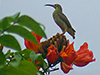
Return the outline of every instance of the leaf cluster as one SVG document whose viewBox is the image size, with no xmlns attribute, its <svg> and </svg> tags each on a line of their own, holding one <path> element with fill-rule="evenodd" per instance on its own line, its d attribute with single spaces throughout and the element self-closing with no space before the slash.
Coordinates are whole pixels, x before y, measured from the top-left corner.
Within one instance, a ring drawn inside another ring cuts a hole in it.
<svg viewBox="0 0 100 75">
<path fill-rule="evenodd" d="M 41 27 L 42 25 L 30 17 L 26 15 L 21 15 L 21 17 L 19 12 L 15 14 L 16 15 L 6 17 L 0 20 L 0 45 L 4 46 L 2 47 L 7 47 L 13 49 L 17 50 L 15 51 L 17 52 L 11 52 L 9 49 L 8 52 L 4 54 L 2 51 L 2 49 L 0 49 L 0 75 L 38 75 L 36 74 L 40 75 L 44 75 L 44 74 L 47 70 L 47 64 L 42 57 L 42 55 L 40 54 L 36 54 L 32 51 L 28 49 L 22 50 L 21 49 L 20 45 L 18 41 L 14 35 L 12 34 L 16 34 L 22 37 L 22 38 L 32 42 L 36 44 L 38 44 L 38 43 L 34 35 L 31 33 L 29 32 L 31 31 L 35 32 L 38 35 L 46 38 L 46 35 L 44 31 Z M 39 71 L 36 66 L 39 66 L 45 71 Z M 37 65 L 34 63 L 36 61 L 40 61 L 41 63 L 42 64 L 37 64 Z M 32 61 L 31 63 L 29 60 L 30 58 Z"/>
<path fill-rule="evenodd" d="M 2 44 L 4 46 L 15 49 L 15 50 L 19 50 L 20 52 L 21 48 L 20 45 L 18 41 L 16 39 L 12 34 L 13 33 L 18 35 L 32 42 L 37 44 L 37 41 L 33 34 L 29 32 L 32 31 L 36 33 L 36 34 L 46 38 L 46 36 L 43 30 L 40 26 L 41 26 L 41 24 L 37 22 L 33 19 L 30 17 L 26 15 L 24 15 L 20 16 L 20 13 L 18 13 L 12 16 L 6 17 L 0 20 L 0 44 Z"/>
</svg>

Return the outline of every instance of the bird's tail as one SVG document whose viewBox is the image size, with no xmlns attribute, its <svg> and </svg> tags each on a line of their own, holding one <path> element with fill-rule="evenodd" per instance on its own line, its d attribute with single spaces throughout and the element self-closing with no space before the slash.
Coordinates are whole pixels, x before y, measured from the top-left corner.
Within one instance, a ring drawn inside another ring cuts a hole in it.
<svg viewBox="0 0 100 75">
<path fill-rule="evenodd" d="M 74 40 L 75 38 L 75 32 L 77 31 L 73 30 L 75 29 L 69 28 L 67 32 L 73 37 Z"/>
</svg>

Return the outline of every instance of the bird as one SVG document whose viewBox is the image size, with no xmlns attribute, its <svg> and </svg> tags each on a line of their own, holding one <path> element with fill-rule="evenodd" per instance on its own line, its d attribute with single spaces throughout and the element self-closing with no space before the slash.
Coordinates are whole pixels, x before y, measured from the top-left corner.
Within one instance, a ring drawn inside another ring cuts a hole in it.
<svg viewBox="0 0 100 75">
<path fill-rule="evenodd" d="M 63 14 L 61 5 L 60 4 L 56 4 L 52 5 L 53 4 L 45 4 L 45 6 L 50 6 L 54 8 L 55 8 L 55 9 L 53 13 L 53 18 L 56 23 L 61 29 L 64 35 L 65 32 L 68 32 L 73 38 L 74 40 L 75 38 L 75 33 L 76 31 L 72 28 L 71 24 L 66 16 Z"/>
</svg>

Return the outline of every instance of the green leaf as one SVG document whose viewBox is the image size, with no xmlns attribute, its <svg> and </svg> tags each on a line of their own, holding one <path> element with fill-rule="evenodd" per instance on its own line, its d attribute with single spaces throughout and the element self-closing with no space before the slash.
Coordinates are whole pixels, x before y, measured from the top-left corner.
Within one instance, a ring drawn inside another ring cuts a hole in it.
<svg viewBox="0 0 100 75">
<path fill-rule="evenodd" d="M 10 57 L 11 52 L 9 51 L 4 55 L 6 59 Z"/>
<path fill-rule="evenodd" d="M 6 67 L 2 69 L 0 69 L 0 73 L 6 75 L 37 75 L 38 70 L 37 69 L 35 65 L 29 61 L 25 60 L 23 60 L 19 63 L 21 64 L 16 68 L 9 66 Z"/>
<path fill-rule="evenodd" d="M 17 54 L 21 54 L 27 61 L 30 57 L 30 54 L 32 51 L 28 49 L 23 50 L 18 52 L 15 53 Z"/>
<path fill-rule="evenodd" d="M 41 57 L 41 54 L 36 54 L 36 53 L 32 51 L 30 54 L 30 57 L 33 63 L 34 63 L 34 61 L 40 58 L 41 59 L 41 60 L 38 60 L 41 62 L 45 62 L 44 61 L 45 60 Z M 41 61 L 42 60 L 43 59 L 43 61 Z"/>
<path fill-rule="evenodd" d="M 4 19 L 0 20 L 0 33 L 4 30 L 6 30 L 11 24 L 11 22 L 15 22 L 19 20 L 18 19 L 20 14 L 19 12 L 13 16 L 2 18 Z"/>
<path fill-rule="evenodd" d="M 5 61 L 6 60 L 4 54 L 3 55 L 2 50 L 0 50 L 0 65 L 2 65 Z"/>
<path fill-rule="evenodd" d="M 36 60 L 41 62 L 41 66 L 45 72 L 47 71 L 48 67 L 47 63 L 45 61 L 42 56 L 41 54 Z M 40 65 L 40 64 L 39 63 L 39 65 Z"/>
<path fill-rule="evenodd" d="M 33 62 L 37 59 L 38 55 L 37 56 L 35 52 L 31 52 L 30 55 L 30 57 L 33 63 L 35 63 Z"/>
<path fill-rule="evenodd" d="M 13 36 L 9 35 L 2 35 L 4 36 L 0 36 L 0 43 L 4 46 L 6 46 L 20 51 L 21 49 L 19 44 L 15 38 Z"/>
<path fill-rule="evenodd" d="M 16 60 L 11 61 L 9 64 L 14 67 L 17 68 L 19 65 L 22 58 L 23 57 L 19 54 L 15 54 L 13 58 L 14 59 Z"/>
<path fill-rule="evenodd" d="M 12 61 L 8 64 L 15 68 L 17 68 L 19 66 L 20 62 L 18 61 Z"/>
<path fill-rule="evenodd" d="M 23 26 L 27 27 L 33 31 L 38 35 L 42 36 L 46 38 L 46 36 L 44 32 L 41 28 L 39 23 L 38 23 L 30 17 L 26 15 L 24 15 L 20 17 L 18 21 L 19 24 Z"/>
<path fill-rule="evenodd" d="M 12 22 L 12 18 L 8 17 L 5 17 L 2 21 L 2 26 L 3 30 L 7 29 L 11 24 L 10 23 Z"/>
<path fill-rule="evenodd" d="M 20 54 L 15 54 L 14 59 L 15 57 L 16 61 L 21 61 L 22 57 Z"/>
<path fill-rule="evenodd" d="M 19 12 L 14 15 L 10 17 L 14 20 L 15 23 L 18 19 L 20 14 L 20 12 Z"/>
<path fill-rule="evenodd" d="M 38 44 L 36 38 L 35 39 L 34 35 L 24 28 L 20 26 L 13 26 L 9 27 L 6 31 L 8 32 L 15 33 L 30 41 L 34 43 Z"/>
<path fill-rule="evenodd" d="M 47 65 L 47 64 L 43 58 L 41 54 L 36 54 L 35 52 L 31 52 L 30 55 L 30 57 L 33 63 L 34 63 L 35 59 L 36 60 L 41 62 L 42 63 L 38 65 L 40 66 L 46 71 L 48 66 Z"/>
<path fill-rule="evenodd" d="M 3 28 L 1 20 L 0 23 L 0 34 L 3 30 Z"/>
</svg>

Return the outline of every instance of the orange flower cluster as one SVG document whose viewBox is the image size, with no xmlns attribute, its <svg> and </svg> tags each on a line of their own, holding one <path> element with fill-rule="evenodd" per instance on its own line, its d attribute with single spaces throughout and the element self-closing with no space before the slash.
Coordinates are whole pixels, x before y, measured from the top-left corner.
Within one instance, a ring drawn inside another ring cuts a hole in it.
<svg viewBox="0 0 100 75">
<path fill-rule="evenodd" d="M 86 42 L 82 45 L 78 51 L 75 51 L 73 46 L 74 42 L 71 44 L 68 43 L 68 45 L 66 49 L 64 50 L 62 49 L 61 53 L 60 51 L 60 55 L 63 59 L 63 62 L 60 63 L 62 71 L 65 73 L 67 73 L 72 69 L 74 69 L 72 67 L 74 63 L 77 67 L 78 66 L 80 67 L 84 66 L 93 61 L 95 61 L 95 59 L 93 59 L 93 53 L 94 52 L 90 51 L 89 52 L 88 45 Z M 52 45 L 47 49 L 49 50 L 47 54 L 47 58 L 49 62 L 50 61 L 52 63 L 54 63 L 57 59 L 59 56 L 59 54 L 56 47 L 55 49 L 53 45 Z"/>
<path fill-rule="evenodd" d="M 64 73 L 68 73 L 69 71 L 73 69 L 73 67 L 72 69 L 73 64 L 80 67 L 85 66 L 89 63 L 93 61 L 95 61 L 95 59 L 93 59 L 93 52 L 88 49 L 88 45 L 86 41 L 81 47 L 80 45 L 80 49 L 77 51 L 75 51 L 73 46 L 74 42 L 71 44 L 70 45 L 68 41 L 67 47 L 63 46 L 62 50 L 59 52 L 57 48 L 52 44 L 47 48 L 47 50 L 46 57 L 49 62 L 51 62 L 51 64 L 54 64 L 60 56 L 63 60 L 64 61 L 61 60 L 60 62 L 61 68 Z M 38 46 L 35 44 L 26 40 L 25 39 L 25 44 L 27 48 L 37 53 L 40 52 L 38 50 Z M 36 35 L 36 37 L 38 41 L 39 44 L 40 42 L 41 37 Z M 31 33 L 33 33 L 32 31 Z"/>
</svg>

